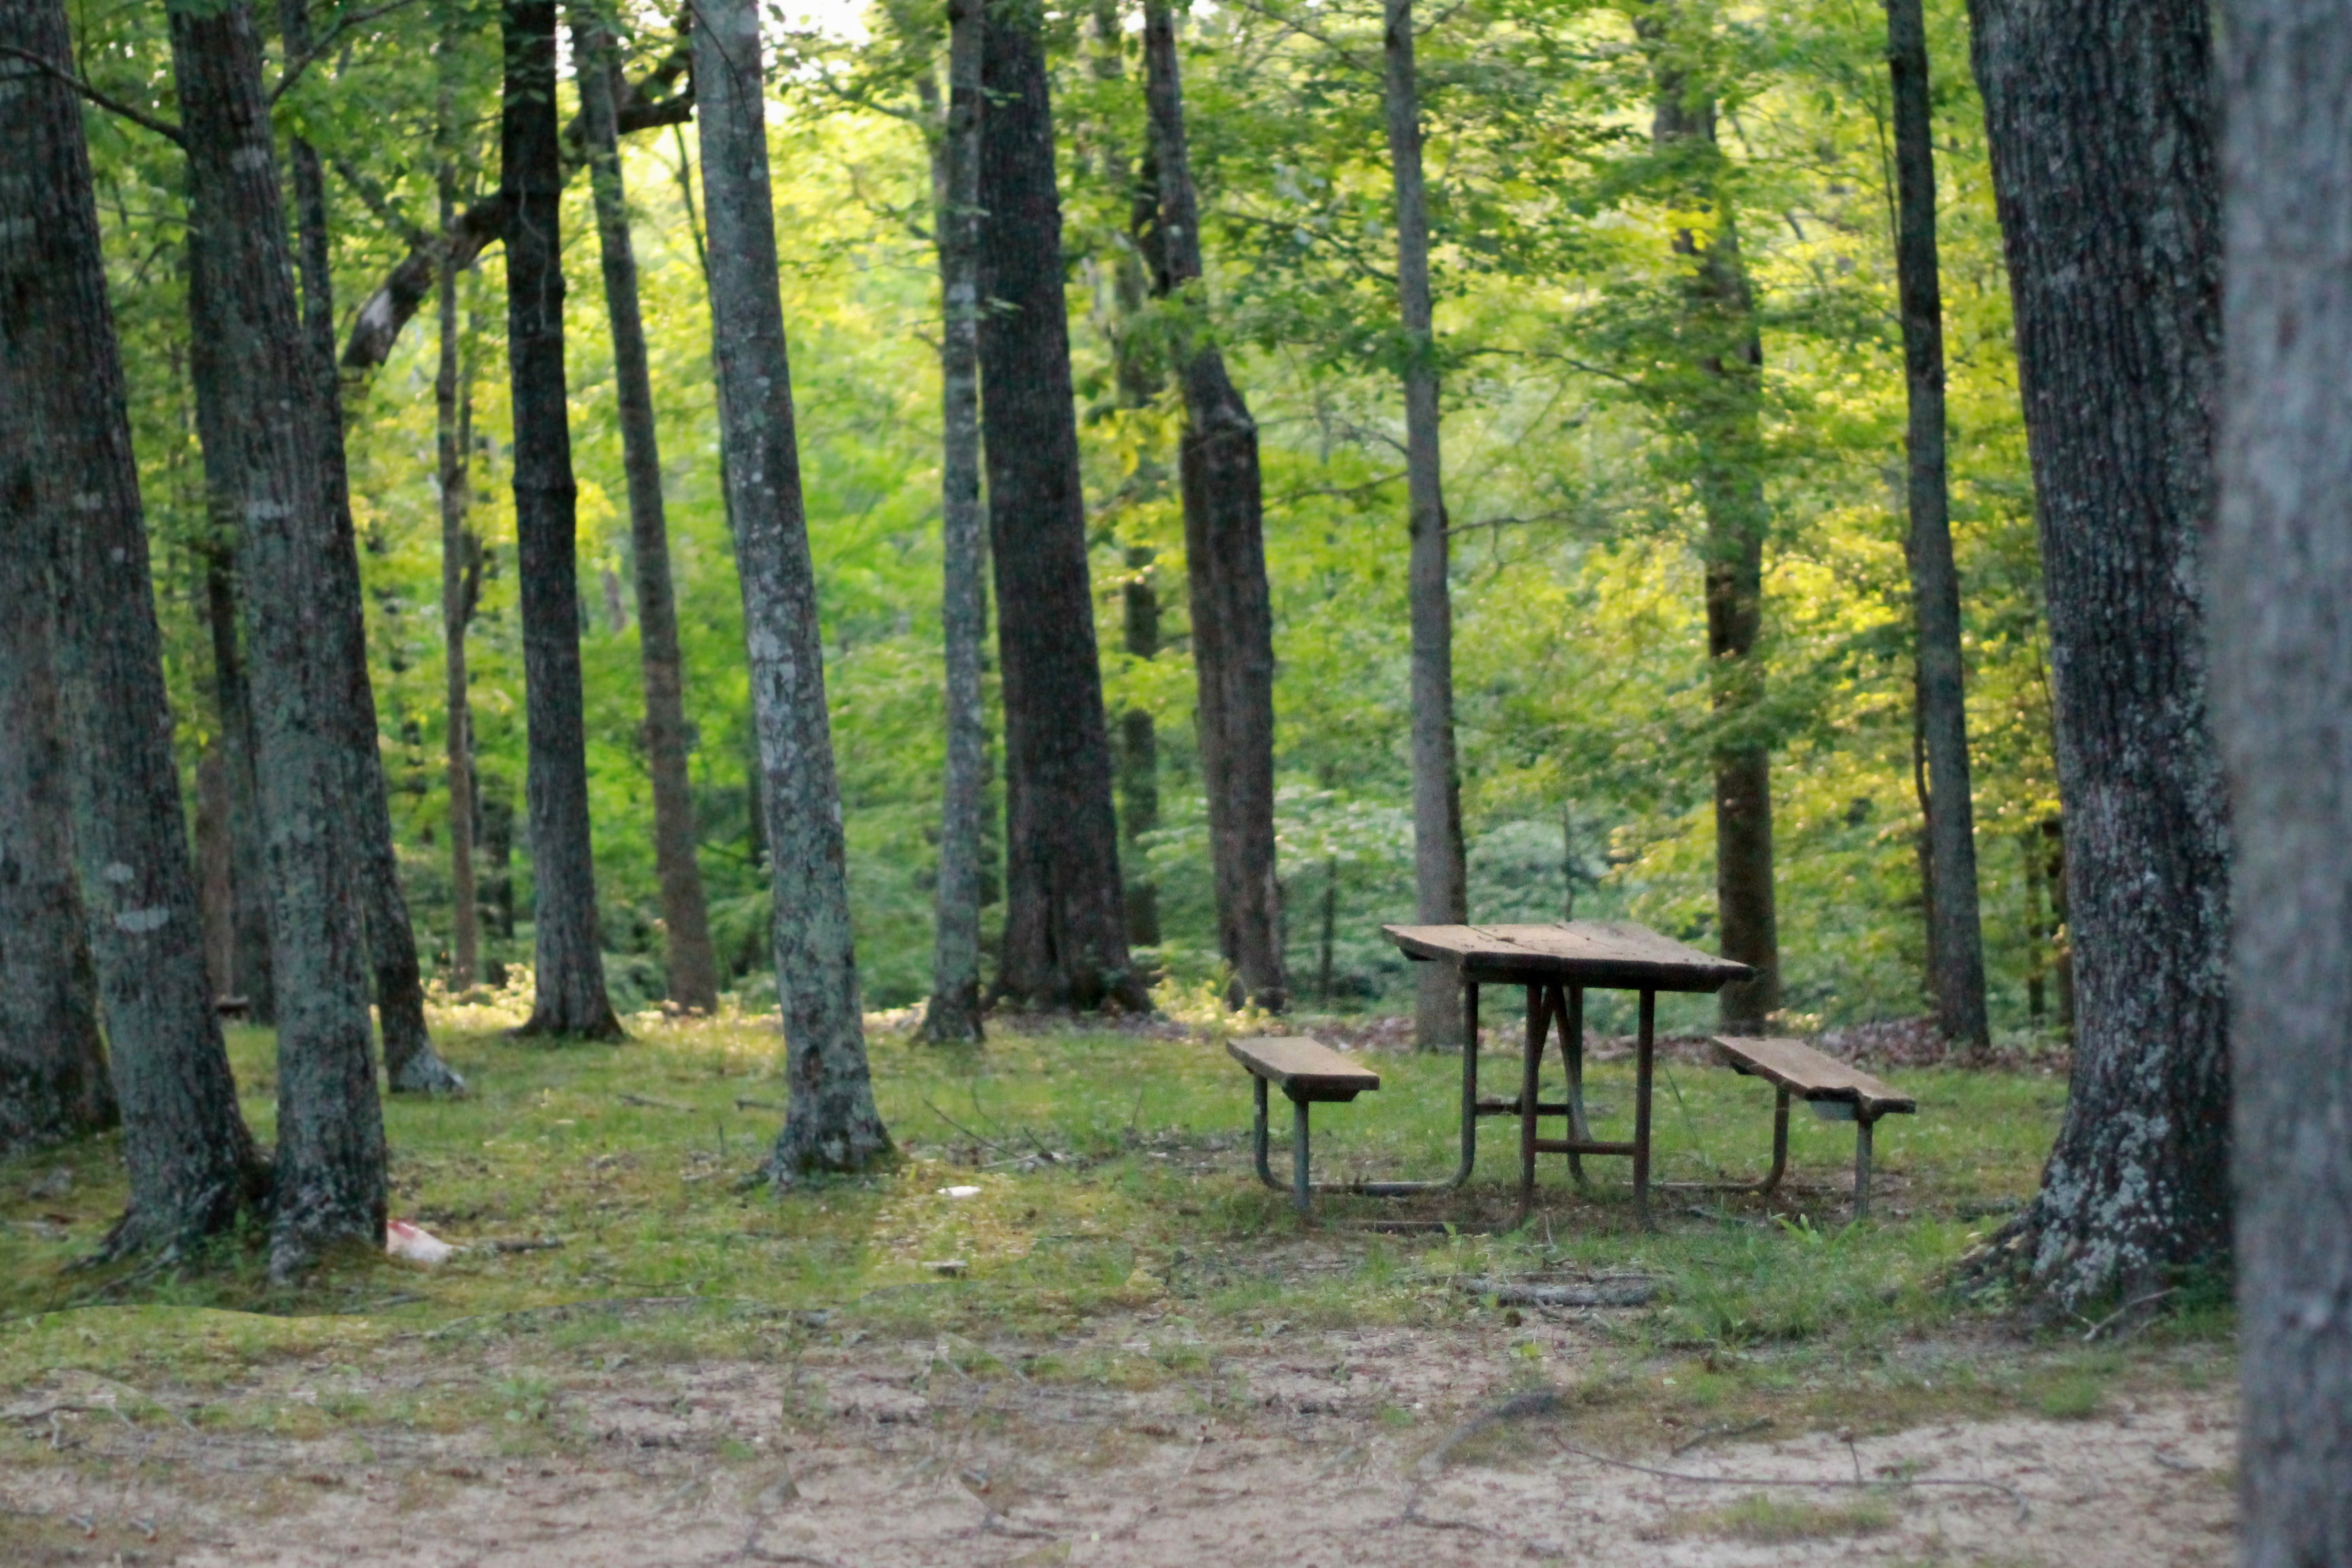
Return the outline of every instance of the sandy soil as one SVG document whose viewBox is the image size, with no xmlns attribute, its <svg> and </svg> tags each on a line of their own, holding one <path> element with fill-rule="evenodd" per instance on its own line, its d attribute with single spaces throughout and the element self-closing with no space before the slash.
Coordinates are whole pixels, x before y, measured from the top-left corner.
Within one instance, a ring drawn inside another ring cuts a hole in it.
<svg viewBox="0 0 2352 1568">
<path fill-rule="evenodd" d="M 811 1345 L 791 1363 L 587 1367 L 510 1343 L 468 1367 L 439 1358 L 368 1367 L 279 1366 L 203 1402 L 262 1405 L 385 1399 L 494 1375 L 549 1378 L 544 1405 L 514 1413 L 562 1435 L 553 1458 L 530 1454 L 501 1418 L 456 1434 L 346 1423 L 324 1439 L 259 1436 L 111 1414 L 146 1403 L 140 1391 L 68 1374 L 0 1408 L 0 1562 L 357 1568 L 390 1564 L 589 1568 L 778 1563 L 835 1565 L 1285 1563 L 1381 1568 L 1587 1558 L 1711 1568 L 1801 1563 L 2136 1568 L 2230 1561 L 2233 1434 L 2225 1395 L 2168 1395 L 2076 1422 L 2019 1419 L 1927 1426 L 1888 1436 L 1728 1435 L 1669 1454 L 1696 1434 L 1664 1433 L 1638 1468 L 1590 1456 L 1547 1414 L 1493 1420 L 1517 1391 L 1571 1377 L 1588 1342 L 1571 1321 L 1521 1331 L 1291 1331 L 1241 1345 L 1189 1343 L 1181 1323 L 1135 1321 L 1058 1350 L 1063 1361 L 1106 1354 L 1132 1375 L 1074 1380 L 1006 1346 L 993 1369 L 966 1343 Z M 146 1390 L 170 1408 L 198 1397 Z"/>
</svg>

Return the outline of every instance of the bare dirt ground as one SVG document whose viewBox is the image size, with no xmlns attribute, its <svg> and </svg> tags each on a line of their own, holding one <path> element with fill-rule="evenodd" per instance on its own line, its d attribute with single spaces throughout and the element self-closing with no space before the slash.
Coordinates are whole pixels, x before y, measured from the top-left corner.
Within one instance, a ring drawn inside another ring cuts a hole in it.
<svg viewBox="0 0 2352 1568">
<path fill-rule="evenodd" d="M 2226 1394 L 2179 1392 L 2117 1400 L 2086 1419 L 1933 1423 L 1883 1436 L 1739 1430 L 1596 1429 L 1538 1389 L 1570 1386 L 1591 1360 L 1593 1322 L 1549 1318 L 1512 1335 L 1475 1329 L 1305 1329 L 1204 1345 L 1181 1320 L 1134 1317 L 1051 1347 L 807 1338 L 772 1361 L 650 1365 L 507 1340 L 472 1358 L 385 1350 L 364 1366 L 279 1363 L 226 1388 L 142 1390 L 68 1373 L 0 1408 L 0 1563 L 47 1563 L 589 1568 L 778 1563 L 837 1565 L 1285 1563 L 1378 1568 L 1593 1558 L 1647 1564 L 1879 1563 L 2141 1568 L 2231 1560 L 2232 1426 Z M 490 1386 L 512 1405 L 464 1422 L 372 1420 L 368 1410 Z M 299 1436 L 303 1406 L 338 1415 Z"/>
</svg>

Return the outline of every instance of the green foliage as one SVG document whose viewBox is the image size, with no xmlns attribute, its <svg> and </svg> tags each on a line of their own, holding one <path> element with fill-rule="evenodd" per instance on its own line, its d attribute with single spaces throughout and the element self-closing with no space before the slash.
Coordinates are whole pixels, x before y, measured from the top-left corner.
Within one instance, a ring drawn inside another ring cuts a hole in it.
<svg viewBox="0 0 2352 1568">
<path fill-rule="evenodd" d="M 1710 704 L 1677 229 L 1738 228 L 1762 329 L 1764 416 L 1759 470 L 1769 513 L 1764 725 L 1773 747 L 1780 932 L 1792 1026 L 1920 1011 L 1923 959 L 1883 21 L 1875 6 L 1691 3 L 1646 40 L 1621 4 L 1486 0 L 1423 16 L 1423 58 L 1453 529 L 1456 677 L 1472 910 L 1480 920 L 1628 915 L 1704 943 L 1714 922 Z M 1186 641 L 1182 524 L 1170 476 L 1181 412 L 1162 363 L 1178 320 L 1224 342 L 1261 426 L 1275 618 L 1282 868 L 1294 983 L 1326 1006 L 1383 1007 L 1402 997 L 1404 964 L 1376 934 L 1410 906 L 1404 542 L 1393 266 L 1375 7 L 1352 0 L 1202 10 L 1187 21 L 1183 64 L 1210 276 L 1179 300 L 1139 305 L 1120 293 L 1144 137 L 1133 36 L 1055 12 L 1070 293 L 1105 678 L 1109 700 L 1159 722 L 1162 822 L 1147 844 L 1170 973 L 1198 984 L 1216 963 Z M 879 1007 L 926 994 L 941 752 L 935 268 L 928 235 L 928 112 L 917 79 L 939 68 L 943 28 L 912 5 L 879 9 L 867 41 L 794 35 L 771 121 L 789 329 L 862 980 Z M 2024 845 L 2055 812 L 2031 496 L 1979 111 L 1958 0 L 1931 5 L 1953 466 L 1995 1021 L 2026 1028 L 2026 978 L 2049 943 L 2030 910 Z M 734 981 L 755 1005 L 769 987 L 768 915 L 748 782 L 748 689 L 719 474 L 688 127 L 632 137 L 625 156 L 650 337 L 714 932 Z M 370 9 L 320 0 L 313 26 L 337 43 L 277 102 L 332 170 L 335 281 L 343 325 L 413 236 L 436 227 L 438 170 L 462 204 L 496 185 L 496 12 L 474 0 Z M 450 925 L 430 306 L 387 364 L 347 387 L 382 743 L 414 913 L 431 960 Z M 572 430 L 579 480 L 591 802 L 613 978 L 625 1005 L 663 989 L 620 438 L 584 183 L 566 197 Z M 202 558 L 210 535 L 190 412 L 177 150 L 93 109 L 89 116 L 184 752 L 192 763 L 216 729 L 208 696 Z M 470 647 L 479 774 L 492 808 L 515 808 L 525 776 L 499 251 L 464 280 L 475 523 L 490 569 Z M 101 88 L 142 105 L 169 104 L 158 15 L 83 7 L 78 44 Z M 1664 66 L 1718 105 L 1718 146 L 1661 153 L 1648 133 Z M 1139 569 L 1164 603 L 1166 646 L 1155 658 L 1124 652 L 1118 586 Z M 517 929 L 488 932 L 488 957 L 528 960 L 527 846 L 515 845 Z M 668 47 L 650 12 L 624 27 L 635 70 Z M 1123 394 L 1120 355 L 1162 389 L 1144 405 Z M 1706 1017 L 1708 1004 L 1676 1002 L 1669 1026 Z"/>
</svg>

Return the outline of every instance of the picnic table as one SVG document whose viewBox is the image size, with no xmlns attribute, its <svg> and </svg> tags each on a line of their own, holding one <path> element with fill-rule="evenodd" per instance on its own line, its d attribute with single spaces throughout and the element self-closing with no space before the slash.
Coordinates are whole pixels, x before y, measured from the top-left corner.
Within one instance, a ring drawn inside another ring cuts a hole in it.
<svg viewBox="0 0 2352 1568">
<path fill-rule="evenodd" d="M 1631 1157 L 1637 1215 L 1648 1225 L 1655 1003 L 1657 992 L 1711 993 L 1754 973 L 1748 965 L 1707 953 L 1633 922 L 1585 921 L 1538 924 L 1480 925 L 1386 925 L 1382 931 L 1412 960 L 1453 963 L 1464 987 L 1466 1037 L 1463 1057 L 1461 1164 L 1454 1181 L 1432 1186 L 1459 1187 L 1475 1164 L 1476 1117 L 1512 1114 L 1519 1119 L 1521 1163 L 1518 1221 L 1523 1223 L 1532 1205 L 1537 1157 L 1545 1153 L 1563 1153 L 1580 1186 L 1585 1155 Z M 1631 1141 L 1597 1140 L 1589 1126 L 1582 1096 L 1584 992 L 1590 988 L 1635 991 L 1639 996 L 1633 1129 Z M 1479 986 L 1491 983 L 1525 987 L 1527 1019 L 1520 1089 L 1514 1098 L 1481 1097 L 1477 1089 Z M 1566 1100 L 1538 1101 L 1541 1060 L 1557 1020 L 1568 1079 Z M 1566 1137 L 1540 1137 L 1540 1117 L 1566 1118 Z"/>
</svg>

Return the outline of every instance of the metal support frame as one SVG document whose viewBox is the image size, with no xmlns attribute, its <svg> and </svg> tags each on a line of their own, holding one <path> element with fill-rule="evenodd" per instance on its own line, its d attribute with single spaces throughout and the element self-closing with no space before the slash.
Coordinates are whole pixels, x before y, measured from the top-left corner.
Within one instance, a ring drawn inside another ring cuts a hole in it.
<svg viewBox="0 0 2352 1568">
<path fill-rule="evenodd" d="M 1443 1181 L 1365 1181 L 1318 1184 L 1310 1181 L 1308 1101 L 1294 1098 L 1293 1180 L 1289 1184 L 1297 1211 L 1303 1216 L 1308 1213 L 1311 1194 L 1320 1192 L 1379 1197 L 1399 1197 L 1458 1190 L 1467 1183 L 1475 1165 L 1476 1120 L 1482 1110 L 1478 1094 L 1478 984 L 1465 982 L 1465 1041 L 1462 1051 L 1460 1156 L 1455 1173 Z M 1269 1080 L 1253 1074 L 1255 1109 L 1253 1150 L 1255 1171 L 1263 1184 L 1278 1192 L 1286 1189 L 1270 1173 Z"/>
<path fill-rule="evenodd" d="M 1643 1229 L 1654 1228 L 1649 1201 L 1655 1023 L 1655 990 L 1639 990 L 1634 1135 L 1631 1142 L 1597 1140 L 1591 1135 L 1583 1103 L 1583 987 L 1533 983 L 1528 986 L 1528 1017 L 1520 1094 L 1517 1101 L 1481 1109 L 1517 1114 L 1520 1119 L 1521 1165 L 1517 1225 L 1524 1224 L 1532 1210 L 1537 1156 L 1545 1152 L 1564 1153 L 1580 1189 L 1588 1188 L 1581 1161 L 1584 1154 L 1626 1156 L 1632 1159 L 1636 1215 Z M 1560 1022 L 1562 1053 L 1569 1078 L 1568 1099 L 1561 1102 L 1540 1102 L 1538 1089 L 1542 1058 L 1555 1017 Z M 1538 1135 L 1538 1119 L 1546 1114 L 1567 1117 L 1569 1137 L 1545 1140 Z"/>
<path fill-rule="evenodd" d="M 1856 1135 L 1853 1216 L 1856 1221 L 1869 1217 L 1870 1190 L 1874 1162 L 1874 1134 L 1876 1117 L 1867 1114 L 1858 1105 L 1853 1108 Z M 1791 1091 L 1785 1087 L 1776 1086 L 1772 1161 L 1765 1179 L 1748 1189 L 1769 1197 L 1776 1192 L 1787 1170 Z"/>
</svg>

